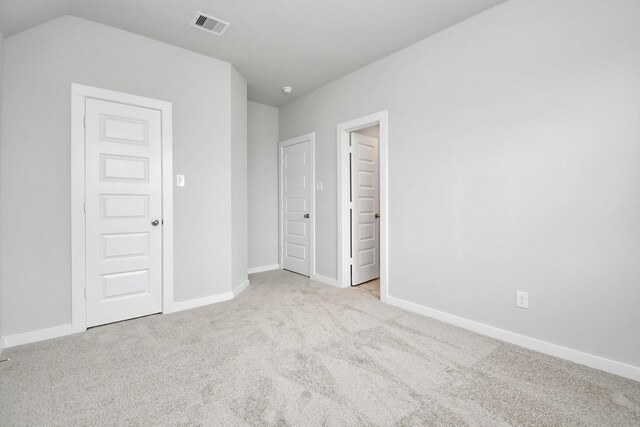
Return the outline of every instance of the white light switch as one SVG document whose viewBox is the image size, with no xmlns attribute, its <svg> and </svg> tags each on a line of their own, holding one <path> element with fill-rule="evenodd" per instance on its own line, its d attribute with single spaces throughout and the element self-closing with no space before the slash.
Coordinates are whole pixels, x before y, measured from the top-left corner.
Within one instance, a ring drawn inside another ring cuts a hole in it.
<svg viewBox="0 0 640 427">
<path fill-rule="evenodd" d="M 323 191 L 323 183 L 324 182 L 320 181 L 316 183 L 316 190 L 319 191 Z"/>
<path fill-rule="evenodd" d="M 177 175 L 176 178 L 176 185 L 179 187 L 184 187 L 185 185 L 185 176 L 183 175 Z"/>
</svg>

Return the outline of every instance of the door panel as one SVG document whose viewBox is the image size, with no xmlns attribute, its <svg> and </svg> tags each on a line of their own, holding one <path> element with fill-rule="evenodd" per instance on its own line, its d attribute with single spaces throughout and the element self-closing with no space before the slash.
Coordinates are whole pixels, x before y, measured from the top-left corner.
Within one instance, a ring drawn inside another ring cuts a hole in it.
<svg viewBox="0 0 640 427">
<path fill-rule="evenodd" d="M 352 132 L 351 137 L 351 146 L 352 150 L 351 163 L 352 178 L 351 182 L 352 206 L 352 285 L 357 285 L 378 278 L 380 274 L 379 247 L 379 221 L 376 217 L 379 211 L 379 180 L 378 139 Z"/>
<path fill-rule="evenodd" d="M 283 268 L 301 274 L 309 276 L 310 272 L 310 219 L 304 216 L 310 214 L 311 178 L 310 149 L 311 145 L 309 141 L 283 147 L 282 151 L 281 168 L 283 223 Z"/>
<path fill-rule="evenodd" d="M 148 182 L 149 178 L 148 173 L 149 171 L 148 158 L 107 155 L 104 154 L 100 156 L 101 181 L 130 182 Z"/>
<path fill-rule="evenodd" d="M 100 140 L 106 142 L 111 142 L 144 145 L 148 145 L 149 123 L 147 120 L 128 117 L 113 116 L 108 114 L 102 114 L 100 117 Z"/>
<path fill-rule="evenodd" d="M 104 283 L 104 300 L 107 300 L 122 297 L 136 295 L 145 295 L 149 293 L 149 270 L 140 270 L 138 271 L 134 271 L 102 275 Z"/>
<path fill-rule="evenodd" d="M 126 257 L 143 256 L 149 256 L 149 233 L 121 233 L 117 234 L 102 235 L 104 252 L 104 259 L 117 259 Z"/>
<path fill-rule="evenodd" d="M 155 110 L 87 98 L 85 107 L 86 121 L 85 145 L 86 157 L 86 273 L 87 326 L 93 326 L 161 312 L 162 302 L 162 279 L 161 264 L 162 260 L 161 157 L 161 113 Z M 152 225 L 153 219 L 158 219 L 158 226 Z"/>
</svg>

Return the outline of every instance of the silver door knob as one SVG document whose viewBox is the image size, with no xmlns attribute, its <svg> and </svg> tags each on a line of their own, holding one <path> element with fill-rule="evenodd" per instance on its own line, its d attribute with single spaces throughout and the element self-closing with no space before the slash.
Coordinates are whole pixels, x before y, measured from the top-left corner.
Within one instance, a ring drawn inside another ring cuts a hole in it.
<svg viewBox="0 0 640 427">
<path fill-rule="evenodd" d="M 159 224 L 159 220 L 156 219 L 151 222 L 152 226 L 158 226 Z"/>
<path fill-rule="evenodd" d="M 304 214 L 304 218 L 309 218 L 310 216 L 308 213 L 306 214 Z"/>
</svg>

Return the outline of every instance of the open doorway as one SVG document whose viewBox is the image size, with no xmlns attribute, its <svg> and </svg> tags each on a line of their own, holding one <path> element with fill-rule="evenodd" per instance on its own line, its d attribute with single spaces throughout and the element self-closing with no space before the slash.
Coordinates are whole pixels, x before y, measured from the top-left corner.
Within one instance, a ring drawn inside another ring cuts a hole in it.
<svg viewBox="0 0 640 427">
<path fill-rule="evenodd" d="M 340 240 L 339 249 L 339 283 L 342 287 L 361 286 L 384 301 L 388 295 L 386 278 L 387 270 L 387 200 L 386 189 L 387 111 L 344 123 L 338 126 L 338 179 L 339 183 L 338 206 L 338 224 Z"/>
<path fill-rule="evenodd" d="M 349 151 L 350 175 L 350 261 L 350 286 L 363 286 L 379 296 L 380 254 L 379 219 L 379 123 L 368 127 L 350 132 Z"/>
</svg>

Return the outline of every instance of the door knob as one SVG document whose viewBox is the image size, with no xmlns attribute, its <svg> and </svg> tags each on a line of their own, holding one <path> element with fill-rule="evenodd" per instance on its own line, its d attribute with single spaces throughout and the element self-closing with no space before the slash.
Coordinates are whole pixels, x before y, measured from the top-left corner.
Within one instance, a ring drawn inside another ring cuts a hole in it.
<svg viewBox="0 0 640 427">
<path fill-rule="evenodd" d="M 376 220 L 378 218 L 380 218 L 380 216 L 377 212 L 375 215 Z"/>
<path fill-rule="evenodd" d="M 155 219 L 151 222 L 152 226 L 156 226 L 159 225 L 159 220 Z"/>
<path fill-rule="evenodd" d="M 304 214 L 304 218 L 309 218 L 310 216 L 308 213 L 306 214 Z"/>
</svg>

